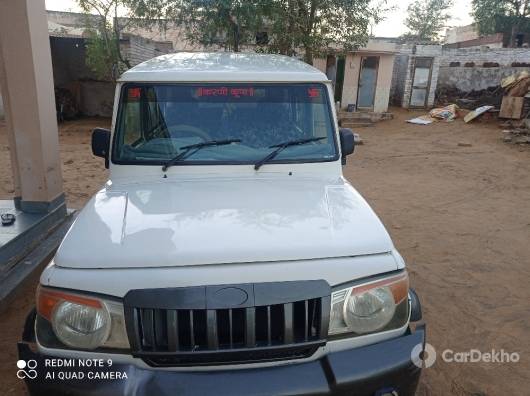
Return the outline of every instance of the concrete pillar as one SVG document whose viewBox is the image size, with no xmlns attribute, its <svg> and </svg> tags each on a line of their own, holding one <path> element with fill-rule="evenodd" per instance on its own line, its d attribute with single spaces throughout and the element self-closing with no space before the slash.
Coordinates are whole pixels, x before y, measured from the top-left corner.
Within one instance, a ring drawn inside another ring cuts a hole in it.
<svg viewBox="0 0 530 396">
<path fill-rule="evenodd" d="M 64 205 L 64 198 L 60 162 L 52 68 L 45 4 L 44 0 L 0 0 L 0 82 L 9 137 L 13 168 L 16 202 L 21 210 L 28 212 L 49 212 Z"/>
</svg>

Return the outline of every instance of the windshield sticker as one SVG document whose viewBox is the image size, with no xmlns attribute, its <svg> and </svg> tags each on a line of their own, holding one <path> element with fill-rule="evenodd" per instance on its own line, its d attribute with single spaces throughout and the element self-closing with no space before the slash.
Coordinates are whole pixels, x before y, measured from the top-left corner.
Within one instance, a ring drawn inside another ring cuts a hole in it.
<svg viewBox="0 0 530 396">
<path fill-rule="evenodd" d="M 308 91 L 308 96 L 311 98 L 318 98 L 320 95 L 320 89 L 318 88 L 309 88 Z"/>
<path fill-rule="evenodd" d="M 128 91 L 128 99 L 139 99 L 141 95 L 141 88 L 129 88 Z"/>
<path fill-rule="evenodd" d="M 251 87 L 247 88 L 231 88 L 230 93 L 231 91 L 231 95 L 238 98 L 242 96 L 254 96 L 254 89 Z"/>
<path fill-rule="evenodd" d="M 235 87 L 231 88 L 223 87 L 210 87 L 212 88 L 199 87 L 197 90 L 197 97 L 214 96 L 231 96 L 236 98 L 243 97 L 250 97 L 254 96 L 254 88 L 250 87 Z"/>
</svg>

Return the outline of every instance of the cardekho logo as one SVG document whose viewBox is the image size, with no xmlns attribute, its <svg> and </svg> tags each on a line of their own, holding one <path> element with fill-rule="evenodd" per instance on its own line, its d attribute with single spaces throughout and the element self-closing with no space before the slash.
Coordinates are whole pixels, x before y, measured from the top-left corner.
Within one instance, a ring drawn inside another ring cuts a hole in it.
<svg viewBox="0 0 530 396">
<path fill-rule="evenodd" d="M 424 345 L 420 343 L 413 348 L 411 352 L 411 360 L 417 367 L 422 368 L 429 368 L 435 363 L 436 359 L 436 351 L 432 345 L 428 343 Z"/>
</svg>

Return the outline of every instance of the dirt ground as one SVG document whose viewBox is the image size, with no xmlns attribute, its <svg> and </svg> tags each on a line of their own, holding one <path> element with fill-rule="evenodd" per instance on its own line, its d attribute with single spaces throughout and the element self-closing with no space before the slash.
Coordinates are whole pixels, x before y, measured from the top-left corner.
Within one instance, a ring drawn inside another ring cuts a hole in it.
<svg viewBox="0 0 530 396">
<path fill-rule="evenodd" d="M 460 120 L 423 126 L 407 124 L 405 120 L 422 113 L 393 109 L 396 119 L 358 130 L 365 142 L 350 159 L 345 169 L 346 176 L 371 204 L 386 225 L 396 245 L 408 263 L 411 282 L 422 300 L 424 315 L 428 328 L 428 341 L 437 351 L 437 362 L 423 373 L 418 395 L 529 395 L 530 375 L 530 204 L 530 148 L 505 144 L 501 140 L 501 132 L 496 123 L 477 122 L 467 125 Z M 79 208 L 104 183 L 107 175 L 100 160 L 90 154 L 90 130 L 96 126 L 107 126 L 109 122 L 102 118 L 63 123 L 60 128 L 61 153 L 66 194 L 69 206 Z M 4 353 L 0 365 L 0 394 L 25 395 L 23 384 L 15 376 L 16 347 L 25 315 L 32 305 L 35 282 L 31 282 L 2 316 L 0 327 L 0 348 Z M 484 352 L 502 351 L 519 353 L 520 361 L 511 363 L 469 363 L 443 362 L 442 351 L 466 352 L 474 349 Z M 5 128 L 0 123 L 0 198 L 9 198 L 13 195 Z"/>
<path fill-rule="evenodd" d="M 80 209 L 85 203 L 107 180 L 108 174 L 101 161 L 91 154 L 91 130 L 96 127 L 110 127 L 110 120 L 105 118 L 89 118 L 80 120 L 63 122 L 60 126 L 60 152 L 62 163 L 63 181 L 68 207 Z M 0 200 L 12 197 L 14 192 L 13 187 L 9 150 L 5 128 L 5 122 L 0 120 Z"/>
</svg>

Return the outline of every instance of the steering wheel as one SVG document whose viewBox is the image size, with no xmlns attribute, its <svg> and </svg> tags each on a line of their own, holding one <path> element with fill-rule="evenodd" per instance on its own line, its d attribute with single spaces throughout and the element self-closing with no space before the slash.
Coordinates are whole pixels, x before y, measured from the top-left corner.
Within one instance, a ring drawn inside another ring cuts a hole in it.
<svg viewBox="0 0 530 396">
<path fill-rule="evenodd" d="M 205 141 L 208 141 L 213 140 L 209 134 L 205 132 L 201 129 L 197 127 L 185 124 L 180 124 L 176 125 L 168 126 L 168 129 L 171 134 L 175 132 L 187 132 L 199 137 Z"/>
</svg>

